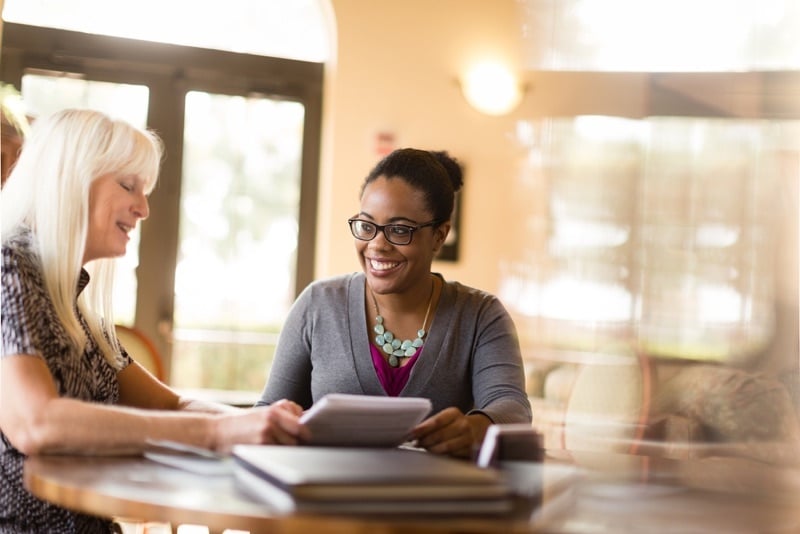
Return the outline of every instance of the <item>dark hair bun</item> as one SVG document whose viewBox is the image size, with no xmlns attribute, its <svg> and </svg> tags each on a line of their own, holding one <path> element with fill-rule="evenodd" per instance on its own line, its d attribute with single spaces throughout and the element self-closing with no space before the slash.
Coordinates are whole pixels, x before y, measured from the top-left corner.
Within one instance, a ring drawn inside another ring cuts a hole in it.
<svg viewBox="0 0 800 534">
<path fill-rule="evenodd" d="M 459 192 L 463 184 L 463 171 L 461 165 L 456 159 L 451 157 L 446 151 L 431 151 L 431 153 L 445 169 L 451 181 L 454 192 Z"/>
</svg>

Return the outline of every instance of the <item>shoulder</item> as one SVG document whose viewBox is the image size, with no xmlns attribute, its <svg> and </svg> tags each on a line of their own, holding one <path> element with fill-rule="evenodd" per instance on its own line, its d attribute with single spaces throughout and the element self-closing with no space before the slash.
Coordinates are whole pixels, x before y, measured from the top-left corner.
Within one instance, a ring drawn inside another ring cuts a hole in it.
<svg viewBox="0 0 800 534">
<path fill-rule="evenodd" d="M 464 305 L 486 307 L 495 307 L 504 308 L 499 299 L 493 294 L 487 291 L 465 285 L 457 281 L 447 281 L 442 277 L 444 291 L 459 305 Z"/>
<path fill-rule="evenodd" d="M 289 315 L 289 322 L 302 325 L 304 329 L 320 320 L 324 321 L 339 320 L 344 317 L 354 294 L 354 288 L 358 287 L 357 281 L 359 273 L 355 273 L 316 280 L 307 285 L 295 301 Z"/>
<path fill-rule="evenodd" d="M 316 280 L 307 285 L 298 297 L 293 306 L 295 313 L 327 313 L 331 310 L 342 310 L 346 307 L 352 293 L 352 288 L 357 287 L 359 276 L 363 281 L 363 274 L 359 273 L 342 275 Z"/>
<path fill-rule="evenodd" d="M 33 239 L 31 233 L 23 233 L 8 237 L 2 241 L 2 249 L 3 261 L 5 262 L 7 258 L 11 260 L 17 261 L 21 259 L 29 261 L 34 261 L 36 257 L 34 251 Z"/>
<path fill-rule="evenodd" d="M 504 325 L 503 328 L 513 328 L 513 320 L 505 307 L 498 297 L 488 291 L 468 286 L 456 281 L 444 281 L 443 298 L 444 305 L 454 320 L 460 323 L 474 323 L 483 327 L 493 324 Z"/>
<path fill-rule="evenodd" d="M 317 280 L 311 283 L 302 292 L 311 298 L 335 298 L 338 296 L 343 296 L 348 294 L 351 287 L 364 277 L 362 273 L 348 273 L 350 274 L 339 275 L 327 278 Z"/>
<path fill-rule="evenodd" d="M 11 278 L 36 281 L 41 280 L 41 263 L 31 244 L 31 239 L 27 236 L 23 235 L 13 237 L 3 241 L 2 248 L 2 273 L 3 281 Z M 3 282 L 3 288 L 6 289 L 6 282 Z"/>
<path fill-rule="evenodd" d="M 40 261 L 29 245 L 22 241 L 13 238 L 4 241 L 2 247 L 2 298 L 0 298 L 0 315 L 2 319 L 3 354 L 23 353 L 28 354 L 38 354 L 44 352 L 57 352 L 70 344 L 63 342 L 62 330 L 45 285 Z"/>
</svg>

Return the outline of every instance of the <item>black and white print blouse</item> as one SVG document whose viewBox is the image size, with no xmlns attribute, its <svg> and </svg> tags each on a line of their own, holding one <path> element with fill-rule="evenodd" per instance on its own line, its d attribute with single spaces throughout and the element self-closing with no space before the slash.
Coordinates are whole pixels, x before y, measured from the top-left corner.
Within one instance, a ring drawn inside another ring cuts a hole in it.
<svg viewBox="0 0 800 534">
<path fill-rule="evenodd" d="M 33 234 L 26 232 L 12 238 L 2 246 L 2 358 L 38 356 L 44 360 L 51 373 L 60 396 L 115 405 L 119 399 L 119 387 L 116 370 L 109 364 L 95 343 L 82 316 L 77 312 L 89 340 L 84 351 L 79 354 L 71 345 L 65 331 L 60 324 L 44 284 L 40 261 L 31 244 Z M 0 430 L 0 533 L 113 533 L 112 523 L 108 520 L 77 513 L 52 505 L 33 496 L 23 486 L 23 455 L 11 445 L 4 433 Z M 76 296 L 89 284 L 89 273 L 82 269 Z M 124 354 L 125 366 L 131 360 Z"/>
</svg>

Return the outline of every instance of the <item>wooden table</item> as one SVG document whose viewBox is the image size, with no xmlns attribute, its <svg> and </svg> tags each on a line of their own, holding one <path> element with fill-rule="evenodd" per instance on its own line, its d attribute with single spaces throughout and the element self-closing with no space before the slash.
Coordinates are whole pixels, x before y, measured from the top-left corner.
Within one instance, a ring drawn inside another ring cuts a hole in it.
<svg viewBox="0 0 800 534">
<path fill-rule="evenodd" d="M 711 458 L 703 460 L 679 461 L 648 457 L 599 453 L 584 453 L 569 455 L 581 475 L 564 490 L 547 495 L 540 507 L 522 499 L 511 517 L 493 518 L 437 517 L 345 517 L 280 514 L 240 493 L 231 476 L 204 476 L 168 467 L 137 457 L 73 457 L 45 456 L 28 458 L 25 465 L 25 484 L 35 495 L 65 507 L 97 515 L 168 522 L 174 525 L 187 523 L 207 525 L 212 533 L 234 528 L 256 533 L 391 533 L 400 532 L 461 533 L 480 532 L 525 533 L 546 531 L 569 532 L 800 532 L 800 472 L 738 458 Z M 544 464 L 564 462 L 548 455 Z"/>
<path fill-rule="evenodd" d="M 24 481 L 27 488 L 38 497 L 67 508 L 95 515 L 145 521 L 206 525 L 212 533 L 230 529 L 249 531 L 254 534 L 265 532 L 296 533 L 364 533 L 425 532 L 438 533 L 457 532 L 526 532 L 534 502 L 521 501 L 512 517 L 497 518 L 411 517 L 366 517 L 287 514 L 274 511 L 269 505 L 253 500 L 238 489 L 232 475 L 206 476 L 173 468 L 139 457 L 105 457 L 39 456 L 27 459 L 24 468 Z"/>
</svg>

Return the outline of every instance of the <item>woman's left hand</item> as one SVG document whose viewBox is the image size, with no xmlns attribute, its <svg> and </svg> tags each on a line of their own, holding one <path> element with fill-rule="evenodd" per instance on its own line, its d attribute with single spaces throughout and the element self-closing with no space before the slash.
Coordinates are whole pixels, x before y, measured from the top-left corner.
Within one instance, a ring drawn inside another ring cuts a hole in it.
<svg viewBox="0 0 800 534">
<path fill-rule="evenodd" d="M 445 454 L 459 457 L 470 458 L 475 450 L 480 444 L 491 421 L 488 417 L 481 414 L 464 415 L 458 408 L 449 407 L 425 420 L 412 430 L 412 438 L 416 439 L 416 445 L 436 454 Z"/>
</svg>

